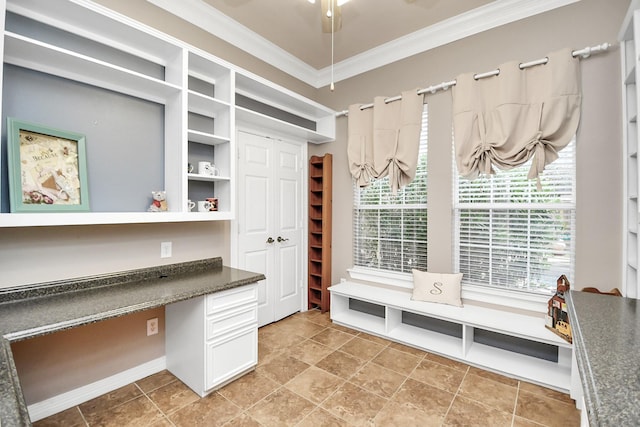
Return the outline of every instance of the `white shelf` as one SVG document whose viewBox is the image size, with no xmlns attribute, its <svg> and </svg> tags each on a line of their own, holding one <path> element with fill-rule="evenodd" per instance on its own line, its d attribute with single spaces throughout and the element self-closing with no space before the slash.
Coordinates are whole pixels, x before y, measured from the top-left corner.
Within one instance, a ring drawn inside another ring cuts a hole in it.
<svg viewBox="0 0 640 427">
<path fill-rule="evenodd" d="M 168 65 L 168 59 L 174 58 L 182 48 L 168 36 L 147 27 L 142 27 L 132 20 L 116 14 L 107 8 L 86 0 L 56 1 L 28 0 L 8 0 L 6 5 L 7 10 L 80 36 L 117 49 L 161 65 Z"/>
<path fill-rule="evenodd" d="M 188 95 L 188 106 L 189 111 L 198 114 L 208 117 L 215 117 L 223 112 L 229 111 L 230 107 L 229 104 L 218 99 L 189 90 Z"/>
<path fill-rule="evenodd" d="M 553 388 L 561 390 L 566 390 L 571 383 L 571 368 L 568 366 L 559 366 L 558 363 L 524 355 L 482 344 L 474 343 L 469 350 L 466 356 L 466 360 L 472 364 L 486 367 L 490 367 L 492 371 L 547 385 Z"/>
<path fill-rule="evenodd" d="M 190 129 L 188 131 L 188 139 L 190 142 L 194 142 L 207 145 L 216 145 L 230 142 L 230 138 L 209 133 Z"/>
<path fill-rule="evenodd" d="M 230 177 L 220 176 L 214 176 L 198 174 L 190 173 L 188 175 L 188 179 L 192 181 L 214 182 L 218 182 L 230 181 L 231 179 Z"/>
<path fill-rule="evenodd" d="M 4 37 L 5 42 L 4 61 L 7 63 L 107 89 L 163 104 L 180 93 L 182 88 L 154 78 L 80 54 L 13 33 L 5 32 Z"/>
<path fill-rule="evenodd" d="M 405 324 L 402 324 L 395 328 L 388 333 L 388 337 L 396 341 L 415 347 L 428 348 L 432 351 L 444 356 L 460 360 L 463 359 L 462 346 L 462 339 L 431 331 Z"/>
<path fill-rule="evenodd" d="M 236 107 L 236 122 L 250 124 L 261 128 L 285 133 L 297 137 L 305 139 L 309 142 L 318 143 L 332 141 L 335 137 L 323 135 L 315 131 L 275 118 L 241 107 Z"/>
<path fill-rule="evenodd" d="M 368 333 L 379 336 L 386 336 L 385 327 L 385 319 L 371 315 L 351 310 L 347 311 L 342 311 L 339 313 L 331 313 L 331 317 L 333 322 L 353 328 L 368 332 Z"/>
<path fill-rule="evenodd" d="M 148 223 L 166 223 L 200 221 L 225 220 L 232 219 L 232 213 L 223 211 L 213 212 L 188 212 L 103 212 L 81 213 L 0 213 L 0 227 L 22 227 L 45 226 L 88 225 L 123 224 Z"/>
</svg>

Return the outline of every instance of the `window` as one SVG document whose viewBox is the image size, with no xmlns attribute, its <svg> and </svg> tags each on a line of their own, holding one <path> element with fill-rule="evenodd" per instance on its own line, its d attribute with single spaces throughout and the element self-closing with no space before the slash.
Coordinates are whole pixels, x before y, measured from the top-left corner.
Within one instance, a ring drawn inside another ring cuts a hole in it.
<svg viewBox="0 0 640 427">
<path fill-rule="evenodd" d="M 427 255 L 427 108 L 425 103 L 422 118 L 422 129 L 420 138 L 419 159 L 415 178 L 413 182 L 402 189 L 394 197 L 390 190 L 388 178 L 373 181 L 368 187 L 360 188 L 354 183 L 353 229 L 354 266 L 403 273 L 411 273 L 412 268 L 426 269 Z"/>
<path fill-rule="evenodd" d="M 509 171 L 499 171 L 491 177 L 482 177 L 472 181 L 456 178 L 454 187 L 455 239 L 455 267 L 464 274 L 462 283 L 548 294 L 550 290 L 555 291 L 557 278 L 562 274 L 571 277 L 574 269 L 575 221 L 575 173 L 576 157 L 574 140 L 559 153 L 559 159 L 547 166 L 541 177 L 542 190 L 538 192 L 536 181 L 526 179 L 531 162 Z"/>
</svg>

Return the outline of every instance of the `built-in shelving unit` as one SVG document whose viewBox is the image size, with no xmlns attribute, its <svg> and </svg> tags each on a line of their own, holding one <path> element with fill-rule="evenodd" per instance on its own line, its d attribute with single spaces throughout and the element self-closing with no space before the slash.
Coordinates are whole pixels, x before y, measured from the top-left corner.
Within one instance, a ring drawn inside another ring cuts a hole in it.
<svg viewBox="0 0 640 427">
<path fill-rule="evenodd" d="M 623 210 L 624 219 L 623 236 L 623 294 L 628 297 L 635 298 L 640 298 L 640 285 L 638 272 L 639 264 L 638 260 L 639 252 L 638 222 L 639 218 L 638 190 L 639 186 L 638 153 L 639 141 L 637 117 L 638 113 L 639 95 L 637 84 L 640 80 L 638 76 L 640 53 L 640 4 L 639 0 L 633 0 L 630 6 L 619 35 L 621 56 L 623 115 L 623 152 L 624 200 L 625 206 Z"/>
<path fill-rule="evenodd" d="M 312 156 L 309 161 L 309 206 L 308 213 L 309 217 L 308 238 L 308 308 L 318 308 L 323 312 L 330 310 L 330 295 L 328 288 L 331 284 L 332 231 L 332 154 L 326 154 L 322 156 Z"/>
<path fill-rule="evenodd" d="M 0 227 L 11 227 L 228 220 L 235 216 L 235 131 L 238 126 L 260 128 L 285 136 L 302 137 L 312 143 L 331 141 L 335 136 L 335 115 L 334 111 L 183 42 L 87 0 L 63 0 L 52 2 L 33 0 L 0 0 L 4 12 L 2 54 L 6 71 L 0 77 L 4 108 L 1 126 L 8 117 L 86 135 L 90 213 L 12 213 L 8 196 L 7 159 L 3 158 L 0 179 Z M 187 203 L 211 197 L 218 198 L 218 212 L 191 212 Z M 166 190 L 168 212 L 147 212 L 151 199 L 151 191 Z M 218 174 L 214 176 L 199 174 L 196 165 L 203 160 L 214 164 Z M 238 98 L 251 101 L 239 106 Z"/>
</svg>

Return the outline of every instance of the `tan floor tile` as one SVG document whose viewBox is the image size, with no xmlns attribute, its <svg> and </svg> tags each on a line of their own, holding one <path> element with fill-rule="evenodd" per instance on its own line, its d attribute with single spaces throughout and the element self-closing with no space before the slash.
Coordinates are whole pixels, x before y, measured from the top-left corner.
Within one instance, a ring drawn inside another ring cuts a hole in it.
<svg viewBox="0 0 640 427">
<path fill-rule="evenodd" d="M 311 339 L 304 341 L 297 345 L 290 348 L 288 352 L 289 355 L 302 361 L 309 364 L 314 364 L 316 363 L 334 351 L 334 350 Z"/>
<path fill-rule="evenodd" d="M 335 351 L 327 356 L 315 365 L 324 370 L 343 379 L 348 379 L 360 369 L 365 364 L 362 360 L 341 351 Z"/>
<path fill-rule="evenodd" d="M 290 334 L 297 335 L 306 338 L 313 336 L 325 329 L 325 327 L 295 316 L 290 316 L 274 324 L 268 333 Z"/>
<path fill-rule="evenodd" d="M 150 400 L 144 395 L 117 406 L 100 412 L 90 416 L 84 416 L 91 427 L 119 427 L 124 425 L 133 427 L 140 426 L 147 426 L 163 419 L 165 417 Z"/>
<path fill-rule="evenodd" d="M 362 359 L 364 361 L 369 361 L 378 354 L 386 347 L 382 345 L 365 339 L 354 337 L 353 339 L 347 342 L 339 348 L 339 350 Z"/>
<path fill-rule="evenodd" d="M 443 415 L 431 414 L 408 404 L 401 404 L 391 400 L 377 415 L 374 420 L 374 425 L 382 427 L 394 426 L 411 427 L 417 427 L 440 426 L 444 417 Z"/>
<path fill-rule="evenodd" d="M 374 419 L 387 402 L 388 401 L 357 386 L 347 382 L 341 387 L 328 399 L 321 405 L 325 410 L 355 426 L 360 426 L 371 425 Z"/>
<path fill-rule="evenodd" d="M 351 378 L 349 381 L 384 398 L 390 398 L 399 388 L 406 378 L 405 376 L 385 368 L 375 363 L 368 363 Z"/>
<path fill-rule="evenodd" d="M 242 413 L 227 423 L 224 427 L 261 427 L 260 423 L 259 423 L 248 415 L 243 413 Z"/>
<path fill-rule="evenodd" d="M 550 398 L 566 403 L 575 404 L 575 402 L 568 394 L 530 383 L 524 381 L 520 381 L 520 390 Z"/>
<path fill-rule="evenodd" d="M 86 424 L 77 406 L 48 417 L 40 420 L 33 423 L 33 427 L 84 427 Z"/>
<path fill-rule="evenodd" d="M 373 359 L 374 362 L 384 367 L 405 375 L 409 375 L 416 367 L 422 358 L 401 351 L 389 348 L 385 348 L 380 354 Z"/>
<path fill-rule="evenodd" d="M 314 404 L 285 388 L 281 388 L 271 394 L 248 410 L 247 414 L 264 426 L 269 427 L 293 426 L 300 421 L 315 408 Z"/>
<path fill-rule="evenodd" d="M 256 372 L 273 380 L 280 384 L 284 384 L 308 368 L 310 365 L 283 353 L 256 367 Z"/>
<path fill-rule="evenodd" d="M 183 407 L 179 410 L 169 415 L 170 420 L 178 427 L 215 426 L 221 426 L 241 413 L 241 409 L 219 394 L 215 392 L 209 395 Z"/>
<path fill-rule="evenodd" d="M 471 374 L 485 378 L 507 385 L 515 387 L 518 387 L 519 381 L 516 379 L 492 372 L 480 369 L 476 367 L 470 366 L 467 374 Z"/>
<path fill-rule="evenodd" d="M 177 380 L 177 379 L 172 373 L 167 370 L 162 371 L 137 381 L 135 382 L 138 386 L 143 392 L 147 393 Z"/>
<path fill-rule="evenodd" d="M 514 412 L 517 394 L 518 390 L 517 387 L 510 386 L 472 374 L 467 374 L 464 379 L 458 393 L 462 396 L 476 401 L 495 409 L 505 412 L 510 413 Z"/>
<path fill-rule="evenodd" d="M 326 411 L 320 408 L 317 408 L 301 421 L 296 427 L 348 427 L 349 425 L 347 422 L 338 418 Z"/>
<path fill-rule="evenodd" d="M 580 425 L 580 413 L 573 404 L 567 403 L 535 393 L 531 393 L 521 389 L 519 391 L 515 415 L 549 426 L 559 426 L 563 427 Z"/>
<path fill-rule="evenodd" d="M 329 312 L 322 313 L 318 310 L 311 310 L 304 313 L 300 313 L 300 316 L 304 317 L 305 320 L 312 322 L 321 326 L 329 327 L 332 323 Z"/>
<path fill-rule="evenodd" d="M 164 416 L 163 418 L 148 425 L 147 427 L 175 427 L 175 425 Z"/>
<path fill-rule="evenodd" d="M 258 343 L 258 364 L 261 364 L 267 361 L 271 358 L 283 352 L 283 349 L 275 348 L 271 346 L 267 343 L 259 340 Z"/>
<path fill-rule="evenodd" d="M 470 366 L 464 363 L 445 357 L 436 354 L 430 353 L 425 354 L 425 359 L 435 362 L 448 367 L 460 370 L 467 371 Z"/>
<path fill-rule="evenodd" d="M 130 384 L 96 398 L 90 400 L 79 405 L 79 408 L 85 417 L 94 415 L 94 414 L 102 412 L 127 402 L 142 395 L 142 393 L 138 387 L 134 384 Z"/>
<path fill-rule="evenodd" d="M 288 382 L 285 387 L 316 404 L 319 404 L 336 391 L 344 382 L 344 380 L 322 369 L 313 366 L 308 369 Z"/>
<path fill-rule="evenodd" d="M 333 329 L 352 335 L 357 335 L 360 333 L 357 330 L 333 323 L 331 323 L 330 326 Z"/>
<path fill-rule="evenodd" d="M 444 417 L 454 398 L 455 394 L 447 392 L 443 390 L 415 380 L 408 378 L 401 386 L 391 400 L 402 405 L 409 404 L 426 412 L 429 417 Z"/>
<path fill-rule="evenodd" d="M 326 329 L 310 338 L 317 342 L 333 349 L 337 349 L 343 345 L 350 340 L 354 338 L 354 335 L 339 331 L 335 329 L 330 328 L 326 328 Z"/>
<path fill-rule="evenodd" d="M 265 331 L 259 330 L 258 342 L 262 342 L 265 346 L 275 350 L 282 349 L 286 349 L 292 346 L 296 345 L 305 340 L 304 337 L 294 334 L 281 333 L 275 328 L 271 328 Z"/>
<path fill-rule="evenodd" d="M 235 404 L 242 408 L 248 408 L 280 387 L 280 384 L 254 371 L 243 376 L 218 390 L 218 393 Z"/>
<path fill-rule="evenodd" d="M 369 340 L 375 342 L 384 346 L 388 346 L 393 343 L 392 342 L 384 338 L 383 338 L 363 332 L 359 332 L 358 337 L 361 338 Z"/>
<path fill-rule="evenodd" d="M 516 416 L 514 416 L 513 421 L 512 427 L 539 427 L 543 426 L 543 425 L 527 419 Z"/>
<path fill-rule="evenodd" d="M 393 342 L 389 343 L 389 348 L 391 348 L 411 354 L 418 357 L 424 357 L 427 353 L 426 351 L 416 348 L 399 343 Z"/>
<path fill-rule="evenodd" d="M 187 405 L 196 401 L 200 398 L 196 393 L 180 381 L 176 381 L 157 389 L 147 394 L 147 395 L 165 414 L 169 414 Z"/>
<path fill-rule="evenodd" d="M 443 426 L 481 426 L 504 427 L 510 427 L 512 422 L 513 414 L 504 412 L 485 406 L 475 401 L 459 396 L 457 396 L 445 418 Z"/>
<path fill-rule="evenodd" d="M 442 389 L 452 393 L 456 392 L 461 384 L 465 375 L 465 371 L 439 364 L 440 363 L 433 362 L 425 358 L 410 375 L 411 378 Z"/>
</svg>

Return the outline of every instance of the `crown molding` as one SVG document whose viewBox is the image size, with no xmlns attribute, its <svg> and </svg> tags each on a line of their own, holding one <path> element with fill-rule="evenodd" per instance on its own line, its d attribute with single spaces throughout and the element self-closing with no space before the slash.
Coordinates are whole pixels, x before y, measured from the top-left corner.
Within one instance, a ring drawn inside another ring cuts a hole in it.
<svg viewBox="0 0 640 427">
<path fill-rule="evenodd" d="M 507 24 L 580 1 L 579 0 L 498 0 L 488 4 L 440 22 L 351 57 L 338 63 L 334 64 L 334 82 L 338 82 L 357 75 L 403 59 L 422 52 Z M 315 83 L 316 87 L 321 87 L 331 84 L 331 66 L 318 70 L 318 78 Z"/>
<path fill-rule="evenodd" d="M 485 31 L 580 1 L 581 0 L 497 0 L 488 4 L 414 32 L 334 64 L 334 82 L 338 82 L 411 56 L 467 37 Z M 331 81 L 331 66 L 318 70 L 304 62 L 200 0 L 146 0 L 149 2 L 181 18 L 294 77 L 316 88 L 329 85 Z"/>
</svg>

